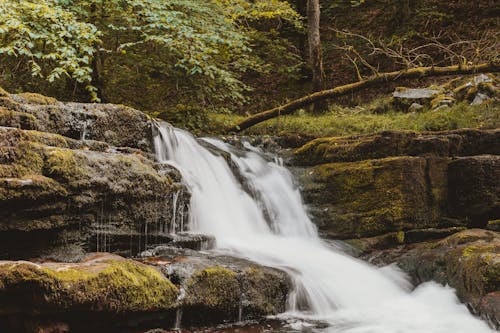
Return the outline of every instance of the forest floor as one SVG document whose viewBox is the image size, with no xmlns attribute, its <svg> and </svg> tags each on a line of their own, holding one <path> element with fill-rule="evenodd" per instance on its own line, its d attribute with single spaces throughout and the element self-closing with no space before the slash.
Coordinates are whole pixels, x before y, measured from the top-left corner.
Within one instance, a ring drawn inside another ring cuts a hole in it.
<svg viewBox="0 0 500 333">
<path fill-rule="evenodd" d="M 368 104 L 351 108 L 332 105 L 327 113 L 320 115 L 314 115 L 301 110 L 292 115 L 282 116 L 267 121 L 248 129 L 243 133 L 253 135 L 267 135 L 294 134 L 313 137 L 354 135 L 361 134 L 369 134 L 387 130 L 439 131 L 463 128 L 500 128 L 500 102 L 495 102 L 474 106 L 463 103 L 457 104 L 445 109 L 406 113 L 390 110 L 379 113 L 385 103 L 385 99 L 378 99 Z M 243 120 L 243 116 L 227 114 L 213 114 L 208 115 L 208 121 L 206 125 L 205 134 L 220 134 L 224 128 L 228 128 Z"/>
</svg>

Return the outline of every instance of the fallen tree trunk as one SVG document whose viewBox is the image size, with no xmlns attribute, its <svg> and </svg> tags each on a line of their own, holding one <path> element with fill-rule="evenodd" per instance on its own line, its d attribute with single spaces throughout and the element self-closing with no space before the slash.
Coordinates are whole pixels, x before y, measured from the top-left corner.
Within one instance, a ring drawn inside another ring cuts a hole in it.
<svg viewBox="0 0 500 333">
<path fill-rule="evenodd" d="M 278 107 L 250 116 L 235 126 L 229 129 L 230 132 L 239 132 L 257 124 L 281 115 L 286 115 L 315 102 L 345 95 L 349 93 L 361 90 L 380 83 L 399 81 L 397 80 L 416 78 L 435 76 L 458 75 L 491 72 L 498 72 L 500 69 L 500 65 L 495 63 L 483 64 L 472 66 L 423 67 L 400 71 L 385 73 L 381 73 L 377 75 L 361 81 L 313 93 Z"/>
</svg>

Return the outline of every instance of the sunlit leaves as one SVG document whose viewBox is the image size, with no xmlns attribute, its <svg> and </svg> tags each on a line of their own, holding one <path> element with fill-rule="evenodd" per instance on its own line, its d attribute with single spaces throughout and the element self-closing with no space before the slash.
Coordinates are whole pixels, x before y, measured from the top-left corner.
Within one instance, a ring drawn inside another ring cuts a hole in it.
<svg viewBox="0 0 500 333">
<path fill-rule="evenodd" d="M 94 25 L 77 20 L 74 14 L 58 6 L 55 1 L 49 0 L 26 1 L 12 0 L 2 0 L 0 4 L 0 54 L 25 60 L 30 66 L 32 75 L 36 77 L 45 77 L 50 83 L 64 76 L 69 77 L 79 82 L 91 82 L 91 70 L 89 62 L 95 52 L 95 46 L 99 41 L 99 32 Z"/>
</svg>

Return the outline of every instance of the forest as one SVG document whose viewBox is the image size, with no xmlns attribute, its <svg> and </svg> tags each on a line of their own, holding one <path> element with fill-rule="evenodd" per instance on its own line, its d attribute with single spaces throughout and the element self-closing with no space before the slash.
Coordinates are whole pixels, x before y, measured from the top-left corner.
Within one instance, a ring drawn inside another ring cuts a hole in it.
<svg viewBox="0 0 500 333">
<path fill-rule="evenodd" d="M 43 333 L 90 332 L 142 333 L 183 332 L 482 333 L 500 330 L 500 2 L 489 0 L 0 0 L 0 332 Z"/>
</svg>

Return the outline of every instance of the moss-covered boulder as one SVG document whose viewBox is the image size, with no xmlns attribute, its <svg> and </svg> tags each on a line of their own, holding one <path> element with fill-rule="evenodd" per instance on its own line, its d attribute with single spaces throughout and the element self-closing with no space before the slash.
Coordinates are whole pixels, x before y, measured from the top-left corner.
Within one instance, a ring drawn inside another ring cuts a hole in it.
<svg viewBox="0 0 500 333">
<path fill-rule="evenodd" d="M 413 230 L 419 235 L 418 229 L 458 227 L 483 227 L 500 217 L 499 189 L 500 167 L 498 160 L 500 145 L 500 130 L 465 130 L 426 133 L 399 131 L 382 132 L 375 135 L 324 138 L 314 140 L 295 150 L 293 162 L 298 166 L 295 170 L 303 190 L 305 202 L 309 205 L 311 214 L 325 235 L 336 238 L 363 238 Z"/>
<path fill-rule="evenodd" d="M 98 317 L 128 316 L 144 317 L 169 313 L 171 318 L 179 291 L 167 278 L 154 268 L 131 260 L 127 260 L 117 256 L 100 254 L 89 256 L 79 263 L 35 263 L 20 261 L 0 261 L 0 328 L 27 331 L 48 318 L 58 318 L 70 329 L 78 330 L 84 328 L 105 326 L 109 324 L 87 322 Z M 14 320 L 7 324 L 5 318 L 17 318 L 18 322 Z M 119 327 L 122 323 L 114 323 Z"/>
<path fill-rule="evenodd" d="M 0 127 L 0 257 L 5 258 L 25 258 L 42 255 L 61 260 L 70 260 L 70 255 L 80 256 L 87 251 L 117 251 L 124 254 L 135 254 L 144 249 L 149 242 L 161 240 L 165 230 L 169 230 L 173 212 L 179 215 L 184 214 L 185 192 L 184 187 L 169 175 L 176 172 L 155 163 L 147 153 L 132 149 L 115 150 L 104 142 L 75 140 L 55 134 L 4 127 Z M 174 192 L 178 197 L 176 203 L 178 207 L 174 210 Z"/>
<path fill-rule="evenodd" d="M 238 321 L 258 319 L 271 315 L 275 315 L 285 311 L 289 292 L 291 288 L 291 282 L 287 274 L 280 270 L 263 266 L 251 261 L 225 255 L 217 255 L 185 249 L 181 249 L 164 246 L 159 246 L 151 253 L 156 256 L 145 258 L 146 262 L 157 265 L 172 281 L 182 286 L 182 295 L 179 300 L 179 305 L 182 310 L 180 321 L 182 327 L 187 327 Z"/>
<path fill-rule="evenodd" d="M 301 182 L 305 201 L 310 204 L 312 213 L 319 225 L 321 231 L 328 236 L 336 238 L 350 238 L 370 236 L 410 229 L 434 227 L 440 224 L 440 211 L 446 198 L 446 174 L 447 160 L 438 158 L 430 159 L 419 157 L 392 157 L 384 159 L 370 160 L 361 162 L 333 163 L 319 165 L 302 173 Z"/>
</svg>

